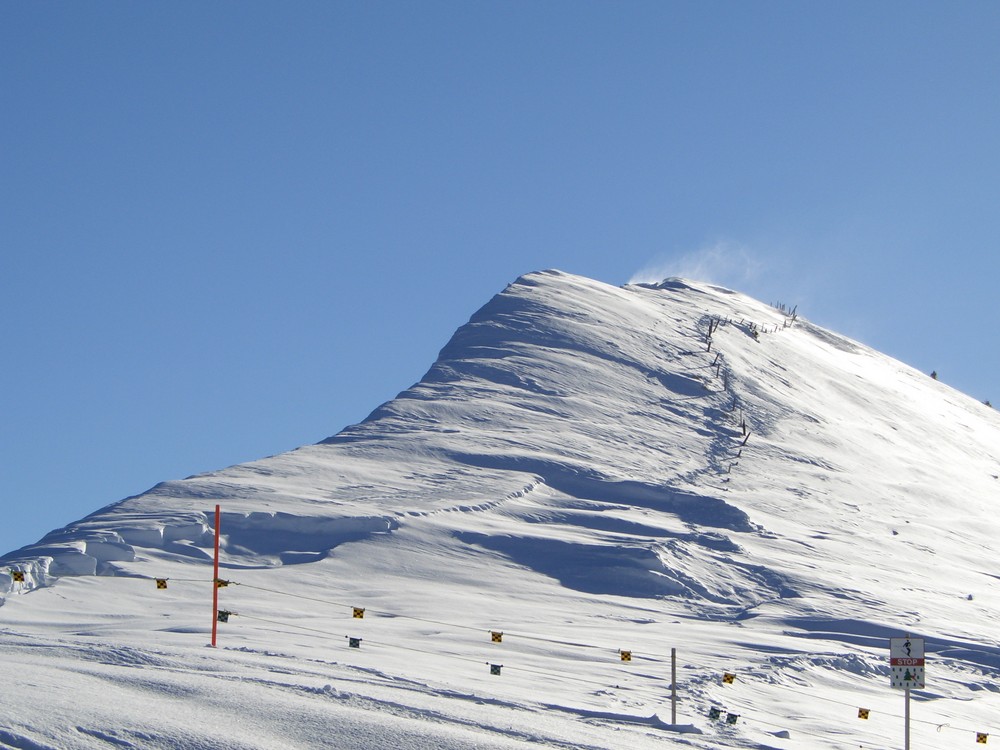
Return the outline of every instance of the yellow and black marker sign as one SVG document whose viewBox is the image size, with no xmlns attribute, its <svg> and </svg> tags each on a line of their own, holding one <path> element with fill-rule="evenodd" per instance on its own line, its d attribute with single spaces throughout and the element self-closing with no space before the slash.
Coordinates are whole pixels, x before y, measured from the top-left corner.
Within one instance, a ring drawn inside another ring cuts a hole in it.
<svg viewBox="0 0 1000 750">
<path fill-rule="evenodd" d="M 365 614 L 365 609 L 360 607 L 353 607 L 353 618 L 358 619 L 363 619 Z"/>
<path fill-rule="evenodd" d="M 722 681 L 725 684 L 733 684 L 737 675 L 728 672 L 723 674 Z"/>
<path fill-rule="evenodd" d="M 630 662 L 632 659 L 632 650 L 621 650 L 619 651 L 621 662 Z"/>
<path fill-rule="evenodd" d="M 499 631 L 491 631 L 491 641 L 494 643 L 501 643 L 503 638 L 503 632 Z"/>
<path fill-rule="evenodd" d="M 870 709 L 864 708 L 858 708 L 858 719 L 868 720 L 870 716 Z"/>
<path fill-rule="evenodd" d="M 223 588 L 229 586 L 230 581 L 222 579 L 215 579 L 215 583 L 217 588 Z"/>
<path fill-rule="evenodd" d="M 988 733 L 977 732 L 977 737 L 976 741 L 980 744 L 987 744 L 988 740 Z"/>
<path fill-rule="evenodd" d="M 167 583 L 168 579 L 162 578 L 156 578 L 156 589 L 167 589 L 168 587 Z"/>
<path fill-rule="evenodd" d="M 11 574 L 13 581 L 23 583 L 25 580 L 25 575 L 24 571 L 18 570 L 12 570 Z"/>
</svg>

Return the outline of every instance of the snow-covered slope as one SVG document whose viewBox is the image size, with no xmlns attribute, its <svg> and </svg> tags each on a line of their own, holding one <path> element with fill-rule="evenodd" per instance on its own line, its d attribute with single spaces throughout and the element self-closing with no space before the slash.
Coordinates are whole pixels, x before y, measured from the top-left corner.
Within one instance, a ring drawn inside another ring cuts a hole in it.
<svg viewBox="0 0 1000 750">
<path fill-rule="evenodd" d="M 975 731 L 1000 732 L 1000 643 L 993 626 L 1000 612 L 999 523 L 993 510 L 1000 485 L 1000 419 L 994 410 L 882 354 L 730 290 L 683 280 L 619 288 L 551 270 L 519 278 L 459 329 L 425 377 L 365 420 L 317 445 L 209 474 L 166 483 L 102 510 L 0 560 L 2 571 L 22 571 L 23 584 L 0 571 L 0 661 L 4 666 L 0 742 L 15 747 L 592 747 L 890 747 L 902 736 L 902 695 L 888 686 L 887 637 L 908 634 L 928 639 L 928 684 L 913 715 L 930 748 L 975 745 Z M 222 607 L 235 614 L 219 628 L 219 650 L 205 649 L 211 622 L 213 509 L 222 508 Z M 678 650 L 678 719 L 670 723 L 670 649 Z M 151 578 L 169 578 L 167 590 L 157 590 Z"/>
</svg>

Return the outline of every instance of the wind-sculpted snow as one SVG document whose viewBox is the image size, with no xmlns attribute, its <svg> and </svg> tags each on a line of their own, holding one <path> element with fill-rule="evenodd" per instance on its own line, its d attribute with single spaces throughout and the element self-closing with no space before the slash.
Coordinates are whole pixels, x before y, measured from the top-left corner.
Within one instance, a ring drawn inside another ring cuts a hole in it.
<svg viewBox="0 0 1000 750">
<path fill-rule="evenodd" d="M 695 547 L 683 546 L 676 541 L 660 544 L 635 544 L 619 538 L 614 544 L 586 544 L 543 537 L 518 537 L 459 532 L 457 536 L 462 541 L 499 552 L 519 564 L 558 580 L 562 585 L 575 590 L 593 594 L 651 598 L 671 596 L 729 606 L 751 607 L 769 599 L 798 596 L 778 574 L 761 567 L 733 564 L 728 554 L 720 555 Z M 706 567 L 725 567 L 727 574 L 724 581 L 713 581 L 697 572 Z"/>
<path fill-rule="evenodd" d="M 424 378 L 356 424 L 315 445 L 203 475 L 162 482 L 0 558 L 0 650 L 10 667 L 0 691 L 0 744 L 21 748 L 191 747 L 606 748 L 846 748 L 895 746 L 897 696 L 886 687 L 886 638 L 908 633 L 925 637 L 932 657 L 920 710 L 931 719 L 921 747 L 962 747 L 973 739 L 945 734 L 1000 714 L 1000 646 L 993 626 L 1000 616 L 996 499 L 1000 486 L 1000 420 L 994 410 L 895 360 L 792 314 L 715 286 L 677 279 L 619 288 L 550 270 L 517 279 L 456 331 Z M 220 626 L 224 649 L 206 651 L 216 503 L 221 506 L 222 597 L 233 618 Z M 680 652 L 681 711 L 676 727 L 665 720 L 672 646 Z M 736 726 L 708 719 L 711 707 L 739 717 Z M 857 705 L 875 706 L 872 721 L 858 722 Z M 726 671 L 740 675 L 731 686 L 719 680 Z"/>
<path fill-rule="evenodd" d="M 288 514 L 260 512 L 246 515 L 227 513 L 222 516 L 222 526 L 227 529 L 227 557 L 243 556 L 252 563 L 255 559 L 276 557 L 285 564 L 317 561 L 328 555 L 341 544 L 362 540 L 376 534 L 387 534 L 400 526 L 393 518 L 375 516 L 358 518 L 354 517 L 322 518 L 293 516 Z"/>
<path fill-rule="evenodd" d="M 691 525 L 747 532 L 753 531 L 754 527 L 745 513 L 716 497 L 695 495 L 684 491 L 627 480 L 616 480 L 601 476 L 589 469 L 564 465 L 557 462 L 516 455 L 482 455 L 455 453 L 450 457 L 459 463 L 486 468 L 529 473 L 540 478 L 545 485 L 570 497 L 626 506 L 646 508 L 670 514 Z"/>
</svg>

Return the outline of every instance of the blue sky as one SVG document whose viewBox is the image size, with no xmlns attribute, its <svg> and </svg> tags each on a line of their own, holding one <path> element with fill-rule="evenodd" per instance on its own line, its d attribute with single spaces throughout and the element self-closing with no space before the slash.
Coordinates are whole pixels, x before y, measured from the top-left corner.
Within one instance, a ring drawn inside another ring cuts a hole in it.
<svg viewBox="0 0 1000 750">
<path fill-rule="evenodd" d="M 0 312 L 3 318 L 0 553 L 34 541 L 49 530 L 156 483 L 280 452 L 332 435 L 420 379 L 455 329 L 517 275 L 555 267 L 618 285 L 637 279 L 693 273 L 767 300 L 794 304 L 813 321 L 862 340 L 978 398 L 1000 401 L 997 303 L 1000 161 L 1000 5 L 984 2 L 456 2 L 5 3 L 0 10 Z"/>
</svg>

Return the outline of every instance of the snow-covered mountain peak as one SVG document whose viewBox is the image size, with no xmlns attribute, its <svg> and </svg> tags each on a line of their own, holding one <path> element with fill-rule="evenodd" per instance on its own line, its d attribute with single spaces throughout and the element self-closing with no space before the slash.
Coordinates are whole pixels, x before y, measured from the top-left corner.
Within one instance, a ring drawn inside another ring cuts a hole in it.
<svg viewBox="0 0 1000 750">
<path fill-rule="evenodd" d="M 486 627 L 483 617 L 520 619 L 530 607 L 532 627 L 564 635 L 562 628 L 600 628 L 608 608 L 635 614 L 617 621 L 624 634 L 652 648 L 641 623 L 692 622 L 704 656 L 725 642 L 737 661 L 787 668 L 806 641 L 822 640 L 826 650 L 847 651 L 872 675 L 878 660 L 863 650 L 904 629 L 964 654 L 952 667 L 964 675 L 1000 667 L 1000 649 L 990 627 L 1000 605 L 995 559 L 1000 528 L 992 509 L 1000 481 L 1000 420 L 994 410 L 893 359 L 809 322 L 794 310 L 779 309 L 715 285 L 680 279 L 616 287 L 551 269 L 522 276 L 482 307 L 449 341 L 423 378 L 366 418 L 319 444 L 184 480 L 163 482 L 144 494 L 115 503 L 2 559 L 27 575 L 24 585 L 0 574 L 0 592 L 17 594 L 81 576 L 203 576 L 212 552 L 212 507 L 222 505 L 222 565 L 267 587 L 321 585 L 418 618 L 430 599 L 448 600 L 457 620 Z M 727 623 L 742 630 L 738 646 L 709 623 Z M 782 658 L 762 657 L 762 644 Z"/>
<path fill-rule="evenodd" d="M 985 510 L 966 495 L 985 497 L 1000 470 L 995 412 L 870 349 L 731 290 L 681 279 L 619 287 L 552 270 L 522 276 L 491 300 L 454 334 L 424 378 L 357 424 L 315 446 L 186 480 L 167 482 L 54 533 L 24 555 L 37 558 L 40 582 L 48 574 L 115 572 L 135 549 L 204 544 L 208 532 L 207 499 L 216 498 L 233 518 L 287 516 L 289 552 L 297 553 L 296 529 L 326 518 L 343 526 L 347 518 L 369 530 L 392 528 L 412 512 L 435 512 L 460 500 L 492 503 L 532 486 L 576 500 L 621 505 L 618 515 L 656 513 L 667 526 L 748 533 L 827 524 L 839 529 L 878 508 L 878 528 L 935 515 L 931 500 L 953 507 L 952 488 L 963 486 L 963 501 Z M 654 566 L 659 584 L 649 593 L 694 595 L 701 587 L 685 582 L 671 566 Z M 370 472 L 382 487 L 375 497 L 349 478 Z M 709 596 L 725 602 L 757 601 L 763 589 L 749 584 L 743 597 Z M 254 564 L 279 564 L 272 553 L 255 559 L 253 545 L 243 548 Z M 857 497 L 858 476 L 865 476 L 865 498 Z"/>
</svg>

